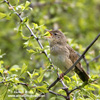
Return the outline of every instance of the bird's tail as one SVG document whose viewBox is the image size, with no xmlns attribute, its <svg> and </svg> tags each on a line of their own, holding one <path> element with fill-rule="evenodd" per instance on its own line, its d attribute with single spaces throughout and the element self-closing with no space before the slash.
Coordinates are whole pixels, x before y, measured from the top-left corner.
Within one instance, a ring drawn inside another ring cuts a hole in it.
<svg viewBox="0 0 100 100">
<path fill-rule="evenodd" d="M 83 82 L 88 81 L 89 77 L 88 75 L 84 70 L 83 68 L 81 71 L 76 67 L 75 66 L 75 71 Z"/>
</svg>

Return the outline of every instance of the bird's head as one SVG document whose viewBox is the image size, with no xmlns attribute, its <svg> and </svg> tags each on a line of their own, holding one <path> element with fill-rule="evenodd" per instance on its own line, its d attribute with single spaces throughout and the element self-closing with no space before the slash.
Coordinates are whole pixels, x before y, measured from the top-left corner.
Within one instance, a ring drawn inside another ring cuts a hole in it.
<svg viewBox="0 0 100 100">
<path fill-rule="evenodd" d="M 49 35 L 48 39 L 50 43 L 50 45 L 54 45 L 57 44 L 61 45 L 66 44 L 67 41 L 65 36 L 61 31 L 57 30 L 53 30 L 51 31 L 47 31 L 50 33 L 50 37 Z"/>
</svg>

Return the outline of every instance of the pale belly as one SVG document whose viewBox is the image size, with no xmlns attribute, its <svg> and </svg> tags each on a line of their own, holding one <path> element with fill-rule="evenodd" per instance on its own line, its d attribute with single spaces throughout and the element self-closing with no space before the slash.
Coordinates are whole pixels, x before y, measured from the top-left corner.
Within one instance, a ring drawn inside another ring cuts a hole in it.
<svg viewBox="0 0 100 100">
<path fill-rule="evenodd" d="M 66 70 L 69 69 L 72 65 L 72 63 L 69 58 L 64 55 L 63 56 L 61 55 L 50 55 L 51 57 L 52 63 L 56 66 L 62 70 L 62 72 L 68 71 Z"/>
</svg>

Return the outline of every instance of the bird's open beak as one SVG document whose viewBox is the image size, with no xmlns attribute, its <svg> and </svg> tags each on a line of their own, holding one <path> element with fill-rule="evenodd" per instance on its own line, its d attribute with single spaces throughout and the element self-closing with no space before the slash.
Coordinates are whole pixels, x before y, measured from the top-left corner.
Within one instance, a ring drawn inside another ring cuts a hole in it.
<svg viewBox="0 0 100 100">
<path fill-rule="evenodd" d="M 52 36 L 54 34 L 50 31 L 47 31 L 51 34 L 49 35 Z"/>
<path fill-rule="evenodd" d="M 48 38 L 48 39 L 52 37 L 52 35 L 53 35 L 51 31 L 46 31 L 50 33 L 48 36 L 45 37 Z"/>
<path fill-rule="evenodd" d="M 47 31 L 44 36 L 45 39 L 50 39 L 52 36 L 52 32 L 51 31 Z"/>
</svg>

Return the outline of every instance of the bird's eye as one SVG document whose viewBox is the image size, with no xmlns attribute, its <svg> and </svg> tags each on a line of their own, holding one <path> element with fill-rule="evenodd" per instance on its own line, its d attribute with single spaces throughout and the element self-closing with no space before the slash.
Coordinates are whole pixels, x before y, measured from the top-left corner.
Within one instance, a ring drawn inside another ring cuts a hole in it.
<svg viewBox="0 0 100 100">
<path fill-rule="evenodd" d="M 54 35 L 57 35 L 57 33 L 54 33 Z"/>
</svg>

